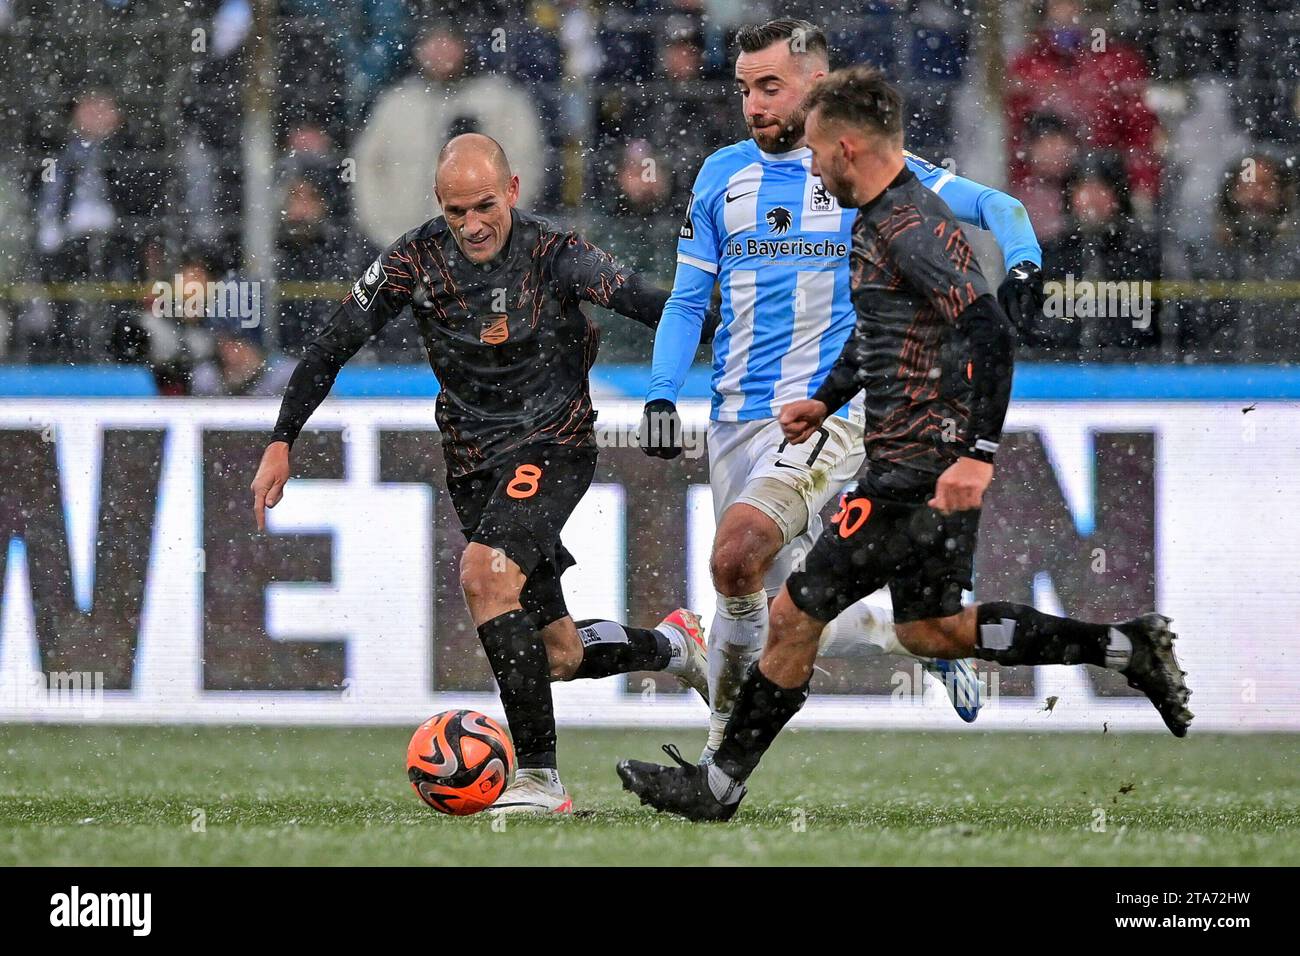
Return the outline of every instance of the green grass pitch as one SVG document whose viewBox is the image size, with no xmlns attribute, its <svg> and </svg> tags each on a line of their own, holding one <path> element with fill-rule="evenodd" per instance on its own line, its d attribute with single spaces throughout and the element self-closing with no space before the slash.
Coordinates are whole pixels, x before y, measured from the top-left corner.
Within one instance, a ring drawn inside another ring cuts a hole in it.
<svg viewBox="0 0 1300 956">
<path fill-rule="evenodd" d="M 1074 734 L 786 732 L 755 776 L 744 809 L 728 825 L 695 825 L 653 814 L 621 790 L 612 767 L 622 755 L 655 759 L 661 742 L 677 740 L 688 754 L 700 744 L 701 731 L 585 731 L 560 729 L 562 771 L 580 812 L 570 819 L 511 820 L 498 832 L 487 817 L 443 818 L 420 803 L 404 777 L 405 728 L 334 729 L 143 727 L 39 727 L 0 725 L 0 864 L 437 865 L 576 864 L 1205 865 L 1300 864 L 1300 738 L 1289 736 L 1170 736 Z"/>
</svg>

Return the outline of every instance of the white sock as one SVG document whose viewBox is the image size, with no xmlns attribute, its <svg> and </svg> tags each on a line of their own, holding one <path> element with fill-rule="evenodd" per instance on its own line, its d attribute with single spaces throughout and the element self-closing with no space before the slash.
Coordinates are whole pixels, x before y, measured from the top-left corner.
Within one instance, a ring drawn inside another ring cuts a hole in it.
<svg viewBox="0 0 1300 956">
<path fill-rule="evenodd" d="M 706 769 L 706 779 L 711 791 L 716 799 L 725 806 L 737 802 L 745 795 L 746 789 L 744 785 L 728 775 L 714 764 L 709 764 Z"/>
<path fill-rule="evenodd" d="M 847 608 L 823 629 L 819 643 L 819 655 L 834 658 L 847 658 L 885 654 L 896 654 L 909 657 L 916 657 L 897 640 L 892 610 L 860 601 Z"/>
<path fill-rule="evenodd" d="M 656 632 L 664 636 L 670 644 L 671 652 L 669 663 L 664 667 L 665 672 L 673 674 L 681 673 L 688 658 L 690 638 L 679 629 L 669 624 L 660 624 L 655 628 Z"/>
<path fill-rule="evenodd" d="M 720 745 L 723 733 L 749 666 L 760 654 L 767 635 L 768 623 L 768 604 L 765 592 L 761 591 L 735 598 L 717 594 L 717 613 L 708 638 L 709 648 L 710 727 L 707 750 L 714 750 Z"/>
<path fill-rule="evenodd" d="M 561 782 L 557 769 L 551 768 L 517 768 L 515 776 L 515 783 L 527 779 L 537 784 L 547 791 L 554 793 L 563 792 L 564 788 Z"/>
</svg>

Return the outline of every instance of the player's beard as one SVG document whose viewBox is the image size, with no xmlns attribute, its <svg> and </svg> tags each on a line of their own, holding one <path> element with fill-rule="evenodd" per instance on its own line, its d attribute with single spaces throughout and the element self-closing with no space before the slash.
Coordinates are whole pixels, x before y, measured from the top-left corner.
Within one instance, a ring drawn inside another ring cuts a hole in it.
<svg viewBox="0 0 1300 956">
<path fill-rule="evenodd" d="M 823 166 L 820 172 L 822 184 L 843 208 L 856 208 L 858 204 L 854 188 L 845 175 L 845 165 L 843 157 L 837 157 L 834 161 Z"/>
<path fill-rule="evenodd" d="M 780 131 L 775 138 L 767 143 L 759 140 L 756 129 L 751 126 L 751 135 L 762 150 L 769 153 L 781 154 L 798 148 L 805 134 L 806 112 L 798 108 L 792 115 L 779 123 Z M 762 131 L 768 135 L 773 127 L 765 127 Z"/>
</svg>

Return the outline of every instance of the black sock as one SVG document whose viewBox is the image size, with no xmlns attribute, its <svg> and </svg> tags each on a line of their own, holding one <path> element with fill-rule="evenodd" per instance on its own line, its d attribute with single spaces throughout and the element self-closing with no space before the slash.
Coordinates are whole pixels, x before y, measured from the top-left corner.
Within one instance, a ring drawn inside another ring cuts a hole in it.
<svg viewBox="0 0 1300 956">
<path fill-rule="evenodd" d="M 517 756 L 519 768 L 556 768 L 556 734 L 547 654 L 541 635 L 536 631 L 528 614 L 522 610 L 512 610 L 489 620 L 478 628 L 478 634 L 496 680 Z"/>
<path fill-rule="evenodd" d="M 667 666 L 671 658 L 671 646 L 667 638 L 656 630 L 630 627 L 607 620 L 589 619 L 575 622 L 583 647 L 583 659 L 571 679 L 590 679 L 637 671 L 660 671 Z"/>
<path fill-rule="evenodd" d="M 977 609 L 977 658 L 1006 665 L 1067 664 L 1090 664 L 1104 667 L 1111 629 L 1110 625 L 1088 623 L 1045 614 L 1025 605 L 1001 602 L 981 603 Z"/>
<path fill-rule="evenodd" d="M 809 695 L 809 682 L 795 688 L 782 688 L 763 675 L 755 663 L 749 669 L 714 760 L 717 767 L 733 779 L 743 781 L 753 772 L 763 755 L 784 726 L 801 708 Z"/>
</svg>

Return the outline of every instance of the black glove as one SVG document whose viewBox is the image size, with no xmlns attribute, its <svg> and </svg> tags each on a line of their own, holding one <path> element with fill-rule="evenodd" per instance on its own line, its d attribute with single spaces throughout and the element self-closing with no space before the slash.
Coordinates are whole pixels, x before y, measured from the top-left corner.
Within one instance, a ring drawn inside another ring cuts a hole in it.
<svg viewBox="0 0 1300 956">
<path fill-rule="evenodd" d="M 672 459 L 678 457 L 683 452 L 682 427 L 674 403 L 665 399 L 657 399 L 646 403 L 640 428 L 638 432 L 638 442 L 642 450 L 646 455 L 663 459 Z"/>
<path fill-rule="evenodd" d="M 1043 279 L 1040 267 L 1030 261 L 1023 261 L 1010 268 L 997 293 L 999 304 L 1023 339 L 1041 329 L 1044 299 Z"/>
</svg>

